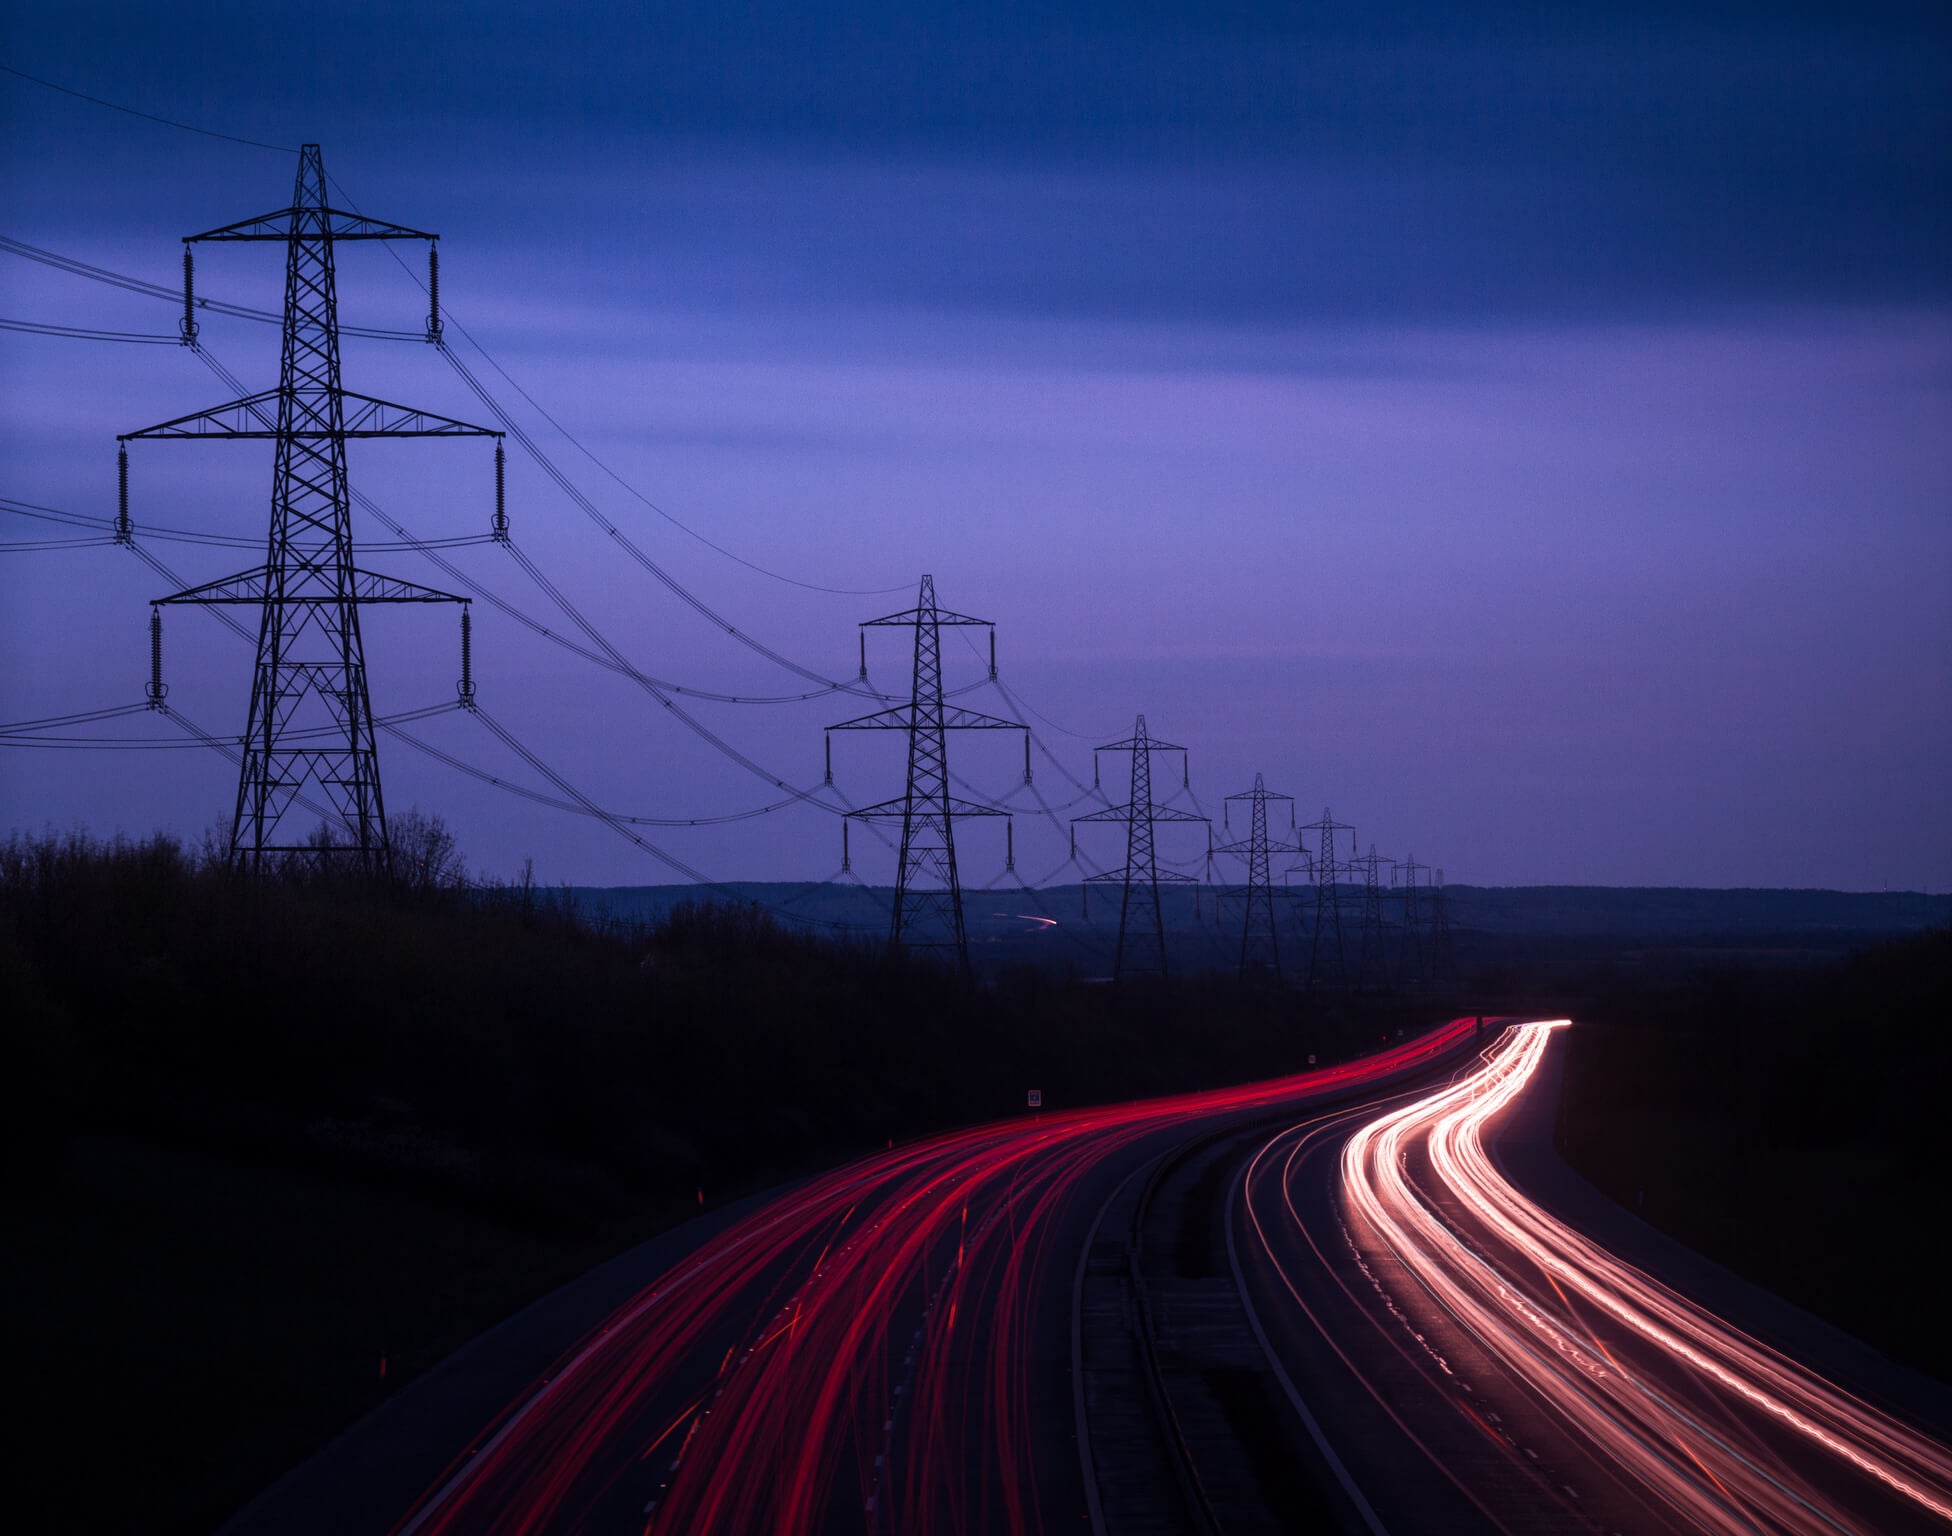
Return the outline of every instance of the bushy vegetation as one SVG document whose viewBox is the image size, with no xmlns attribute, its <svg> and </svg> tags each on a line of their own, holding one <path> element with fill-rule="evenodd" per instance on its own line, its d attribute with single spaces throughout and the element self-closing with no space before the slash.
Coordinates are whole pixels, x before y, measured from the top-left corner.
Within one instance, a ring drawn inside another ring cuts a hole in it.
<svg viewBox="0 0 1952 1536">
<path fill-rule="evenodd" d="M 933 962 L 785 928 L 757 907 L 696 902 L 641 928 L 594 920 L 566 891 L 474 882 L 438 820 L 396 816 L 396 877 L 381 883 L 302 862 L 263 880 L 230 871 L 217 844 L 18 835 L 0 846 L 0 1169 L 16 1239 L 0 1257 L 0 1298 L 19 1386 L 38 1409 L 13 1507 L 59 1494 L 63 1529 L 201 1531 L 376 1400 L 541 1291 L 696 1208 L 899 1138 L 1022 1111 L 1029 1086 L 1057 1108 L 1261 1077 L 1355 1054 L 1452 1012 L 1501 1010 L 1492 997 L 1317 1001 L 1208 978 L 1161 987 L 1081 985 L 1029 969 L 973 986 Z M 1575 1013 L 1567 1099 L 1570 1155 L 1606 1190 L 1710 1254 L 1941 1375 L 1952 1368 L 1936 1306 L 1933 1222 L 1947 1171 L 1934 1108 L 1952 1062 L 1939 1028 L 1952 934 L 1942 930 L 1827 969 L 1722 971 L 1677 983 L 1605 969 L 1520 1005 Z"/>
<path fill-rule="evenodd" d="M 1221 982 L 1111 989 L 1025 973 L 975 987 L 933 962 L 786 929 L 754 906 L 691 904 L 642 929 L 591 920 L 565 891 L 473 883 L 438 821 L 396 817 L 397 878 L 377 883 L 301 861 L 267 879 L 228 870 L 218 844 L 18 836 L 0 847 L 0 1166 L 12 1220 L 0 1262 L 0 1308 L 18 1388 L 37 1405 L 10 1508 L 54 1500 L 65 1531 L 201 1532 L 356 1415 L 537 1294 L 699 1208 L 896 1139 L 1023 1110 L 1027 1087 L 1059 1107 L 1265 1076 L 1374 1047 L 1397 1027 L 1428 1024 L 1442 1003 L 1319 1007 Z"/>
<path fill-rule="evenodd" d="M 8 994 L 6 1114 L 9 1164 L 29 1169 L 76 1126 L 132 1131 L 210 1150 L 380 1175 L 526 1221 L 587 1226 L 627 1209 L 1020 1107 L 1033 1085 L 1055 1106 L 1173 1090 L 1294 1069 L 1307 1053 L 1350 1054 L 1398 1015 L 1324 1008 L 1215 981 L 1152 991 L 1062 984 L 1030 971 L 975 988 L 932 961 L 786 929 L 758 908 L 691 903 L 642 931 L 583 920 L 568 899 L 532 885 L 472 887 L 440 824 L 407 817 L 397 825 L 411 877 L 383 883 L 298 865 L 275 879 L 249 878 L 166 838 L 100 843 L 79 835 L 16 838 L 0 847 L 0 984 Z M 1402 1016 L 1427 1023 L 1428 1003 Z"/>
</svg>

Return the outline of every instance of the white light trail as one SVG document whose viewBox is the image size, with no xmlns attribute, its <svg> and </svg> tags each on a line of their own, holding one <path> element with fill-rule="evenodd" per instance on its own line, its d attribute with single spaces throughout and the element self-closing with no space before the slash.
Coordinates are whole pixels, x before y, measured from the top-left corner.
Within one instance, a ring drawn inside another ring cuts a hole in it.
<svg viewBox="0 0 1952 1536">
<path fill-rule="evenodd" d="M 1728 1324 L 1556 1220 L 1506 1181 L 1484 1149 L 1484 1128 L 1524 1090 L 1542 1059 L 1556 1021 L 1512 1028 L 1470 1077 L 1363 1126 L 1343 1147 L 1341 1187 L 1356 1227 L 1389 1248 L 1449 1316 L 1628 1476 L 1702 1532 L 1866 1530 L 1834 1473 L 1852 1468 L 1923 1512 L 1952 1523 L 1952 1452 Z M 1810 1476 L 1821 1457 L 1835 1460 L 1827 1475 Z"/>
</svg>

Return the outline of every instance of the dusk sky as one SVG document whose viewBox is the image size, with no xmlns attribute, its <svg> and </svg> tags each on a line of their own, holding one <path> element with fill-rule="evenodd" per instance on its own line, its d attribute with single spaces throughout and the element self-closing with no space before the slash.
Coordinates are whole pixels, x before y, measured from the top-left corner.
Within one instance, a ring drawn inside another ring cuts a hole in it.
<svg viewBox="0 0 1952 1536">
<path fill-rule="evenodd" d="M 1255 776 L 1460 882 L 1948 888 L 1952 870 L 1952 14 L 1943 5 L 1233 6 L 1211 4 L 162 6 L 15 4 L 0 64 L 142 112 L 274 146 L 314 142 L 361 210 L 440 234 L 444 307 L 535 400 L 650 502 L 744 560 L 835 593 L 761 575 L 687 536 L 577 452 L 456 334 L 454 349 L 597 506 L 708 606 L 810 669 L 851 677 L 858 620 L 909 606 L 926 570 L 946 606 L 997 620 L 1002 674 L 1048 720 L 1043 742 L 1088 784 L 1091 744 L 1148 726 L 1192 751 L 1192 788 L 1210 809 Z M 183 235 L 287 204 L 296 156 L 180 131 L 3 75 L 5 236 L 171 286 Z M 477 604 L 475 672 L 482 706 L 602 805 L 648 817 L 716 816 L 779 798 L 647 697 Z M 220 402 L 227 390 L 188 350 L 0 332 L 0 497 L 100 516 L 115 510 L 115 434 Z M 149 602 L 166 583 L 122 549 L 0 553 L 0 722 L 140 700 Z M 511 446 L 514 539 L 647 672 L 707 690 L 790 695 L 807 687 L 675 601 Z M 210 751 L 0 751 L 0 822 L 194 834 L 230 814 L 236 770 Z M 480 871 L 604 885 L 673 878 L 603 825 L 506 796 L 383 736 L 387 808 L 440 812 Z M 262 537 L 270 445 L 140 443 L 131 454 L 135 522 Z M 354 482 L 424 538 L 486 532 L 493 482 L 483 444 L 352 444 Z M 804 807 L 732 825 L 645 834 L 720 879 L 817 878 L 839 865 L 839 822 Z M 377 712 L 452 699 L 459 637 L 448 610 L 394 609 L 365 619 Z M 212 732 L 243 728 L 251 651 L 205 613 L 171 610 L 165 651 L 171 703 Z M 0 252 L 0 317 L 168 333 L 172 307 Z M 786 706 L 695 705 L 696 716 L 784 780 L 819 782 L 823 726 L 869 707 L 843 694 Z M 432 346 L 349 338 L 345 386 L 474 421 L 486 415 Z M 426 301 L 382 247 L 344 246 L 337 260 L 344 323 L 415 330 Z M 197 258 L 207 296 L 275 309 L 283 288 L 279 247 L 209 246 Z M 900 792 L 901 741 L 837 736 L 835 778 L 857 804 Z M 252 390 L 277 381 L 274 327 L 211 316 L 203 341 Z M 413 728 L 489 772 L 547 789 L 479 724 L 456 712 Z M 456 550 L 466 572 L 557 630 L 568 627 L 505 551 Z M 1014 740 L 957 738 L 956 771 L 994 795 L 1022 776 Z M 187 584 L 245 568 L 261 551 L 156 542 Z M 1062 836 L 1034 814 L 1015 825 L 1023 874 L 1059 871 Z M 958 837 L 969 884 L 1002 868 L 1001 826 L 971 823 Z M 899 632 L 870 636 L 875 681 L 906 690 Z M 361 564 L 449 586 L 414 552 L 376 551 Z M 893 855 L 857 835 L 856 872 L 889 882 Z M 945 635 L 952 684 L 984 675 L 977 654 Z M 161 718 L 134 716 L 98 731 L 177 739 Z M 65 531 L 0 513 L 0 543 Z M 1054 804 L 1077 794 L 1040 755 L 1039 787 Z M 1112 828 L 1085 845 L 1117 864 Z"/>
</svg>

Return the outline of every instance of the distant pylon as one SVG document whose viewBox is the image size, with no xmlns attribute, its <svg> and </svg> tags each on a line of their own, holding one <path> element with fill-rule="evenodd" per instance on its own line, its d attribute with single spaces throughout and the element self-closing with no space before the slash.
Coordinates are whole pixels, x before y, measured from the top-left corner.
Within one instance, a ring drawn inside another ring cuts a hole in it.
<svg viewBox="0 0 1952 1536">
<path fill-rule="evenodd" d="M 865 629 L 869 627 L 911 627 L 916 632 L 910 702 L 830 726 L 828 730 L 904 730 L 908 736 L 907 781 L 903 796 L 846 813 L 850 819 L 901 823 L 902 833 L 890 943 L 908 948 L 954 950 L 958 965 L 967 971 L 969 960 L 953 832 L 956 818 L 1009 814 L 950 794 L 946 732 L 964 729 L 1024 730 L 1023 724 L 944 704 L 939 629 L 945 626 L 981 626 L 991 628 L 991 669 L 994 676 L 994 626 L 989 621 L 939 609 L 932 575 L 923 575 L 915 608 L 861 624 L 865 673 Z"/>
<path fill-rule="evenodd" d="M 1433 978 L 1440 980 L 1451 980 L 1453 969 L 1449 907 L 1442 868 L 1433 871 L 1434 877 L 1431 888 L 1431 953 L 1430 968 Z"/>
<path fill-rule="evenodd" d="M 1221 890 L 1220 899 L 1238 899 L 1245 903 L 1238 975 L 1243 979 L 1269 972 L 1278 980 L 1281 974 L 1274 890 L 1271 878 L 1271 854 L 1301 852 L 1299 845 L 1271 842 L 1267 822 L 1267 808 L 1270 801 L 1293 803 L 1291 796 L 1266 790 L 1262 774 L 1257 773 L 1251 790 L 1225 796 L 1225 802 L 1246 801 L 1250 809 L 1250 828 L 1248 838 L 1216 846 L 1213 852 L 1238 857 L 1247 865 L 1246 884 Z"/>
<path fill-rule="evenodd" d="M 262 567 L 161 598 L 157 602 L 254 606 L 261 612 L 258 647 L 230 845 L 231 861 L 257 869 L 284 858 L 350 857 L 371 871 L 389 867 L 390 852 L 358 611 L 366 603 L 467 602 L 451 594 L 362 570 L 354 564 L 346 451 L 349 438 L 503 436 L 499 432 L 345 391 L 341 388 L 334 245 L 343 241 L 438 239 L 432 234 L 330 207 L 319 145 L 301 148 L 291 207 L 186 238 L 184 344 L 198 346 L 188 247 L 197 242 L 280 242 L 287 250 L 280 381 L 276 388 L 124 435 L 119 439 L 270 439 L 276 443 L 268 551 Z M 293 807 L 321 801 L 334 816 L 323 836 L 299 834 Z"/>
<path fill-rule="evenodd" d="M 1382 870 L 1386 864 L 1394 869 L 1394 861 L 1380 857 L 1372 841 L 1367 854 L 1353 860 L 1354 870 L 1362 880 L 1360 931 L 1357 971 L 1358 986 L 1366 989 L 1388 985 L 1390 978 L 1390 959 L 1388 941 L 1389 924 L 1385 915 Z"/>
<path fill-rule="evenodd" d="M 1151 786 L 1150 756 L 1155 752 L 1175 751 L 1184 754 L 1185 748 L 1149 737 L 1143 713 L 1137 717 L 1132 737 L 1094 749 L 1094 771 L 1098 752 L 1119 751 L 1131 754 L 1131 790 L 1127 803 L 1071 819 L 1074 826 L 1081 822 L 1123 822 L 1127 828 L 1127 857 L 1123 868 L 1085 877 L 1087 893 L 1090 884 L 1118 882 L 1122 885 L 1120 921 L 1114 963 L 1114 979 L 1142 973 L 1166 975 L 1167 962 L 1159 884 L 1197 884 L 1195 877 L 1158 869 L 1155 854 L 1154 823 L 1210 823 L 1207 817 L 1154 803 Z"/>
<path fill-rule="evenodd" d="M 1400 971 L 1406 981 L 1419 984 L 1425 979 L 1427 955 L 1422 933 L 1423 915 L 1419 901 L 1417 876 L 1428 867 L 1417 863 L 1412 855 L 1400 863 L 1393 873 L 1400 878 L 1402 890 L 1401 922 L 1402 948 Z"/>
<path fill-rule="evenodd" d="M 1315 846 L 1303 863 L 1288 872 L 1306 871 L 1310 877 L 1309 912 L 1310 945 L 1306 984 L 1311 989 L 1332 978 L 1347 987 L 1350 981 L 1342 919 L 1341 876 L 1352 871 L 1352 865 L 1341 861 L 1336 851 L 1336 832 L 1353 829 L 1347 824 L 1335 822 L 1326 806 L 1320 821 L 1304 825 L 1300 830 L 1315 833 Z"/>
</svg>

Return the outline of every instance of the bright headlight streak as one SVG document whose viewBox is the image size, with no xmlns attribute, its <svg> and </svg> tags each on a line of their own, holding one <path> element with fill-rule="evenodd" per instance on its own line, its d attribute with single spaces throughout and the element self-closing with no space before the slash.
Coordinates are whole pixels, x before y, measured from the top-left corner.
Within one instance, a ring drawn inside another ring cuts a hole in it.
<svg viewBox="0 0 1952 1536">
<path fill-rule="evenodd" d="M 1368 1123 L 1344 1145 L 1341 1176 L 1348 1207 L 1452 1317 L 1633 1477 L 1707 1531 L 1751 1531 L 1756 1519 L 1794 1530 L 1855 1530 L 1852 1518 L 1784 1466 L 1773 1466 L 1708 1428 L 1704 1417 L 1620 1366 L 1576 1321 L 1575 1302 L 1615 1321 L 1733 1401 L 1763 1415 L 1942 1519 L 1952 1521 L 1952 1453 L 1738 1330 L 1580 1236 L 1521 1195 L 1500 1174 L 1483 1147 L 1483 1129 L 1523 1091 L 1542 1058 L 1555 1023 L 1518 1026 L 1486 1054 L 1483 1067 L 1461 1082 Z M 1455 1202 L 1505 1249 L 1497 1264 L 1470 1246 L 1446 1218 L 1434 1197 Z M 1527 1291 L 1514 1272 L 1530 1264 L 1561 1290 L 1564 1313 Z M 1408 1171 L 1413 1153 L 1428 1161 L 1432 1193 L 1421 1193 Z"/>
</svg>

